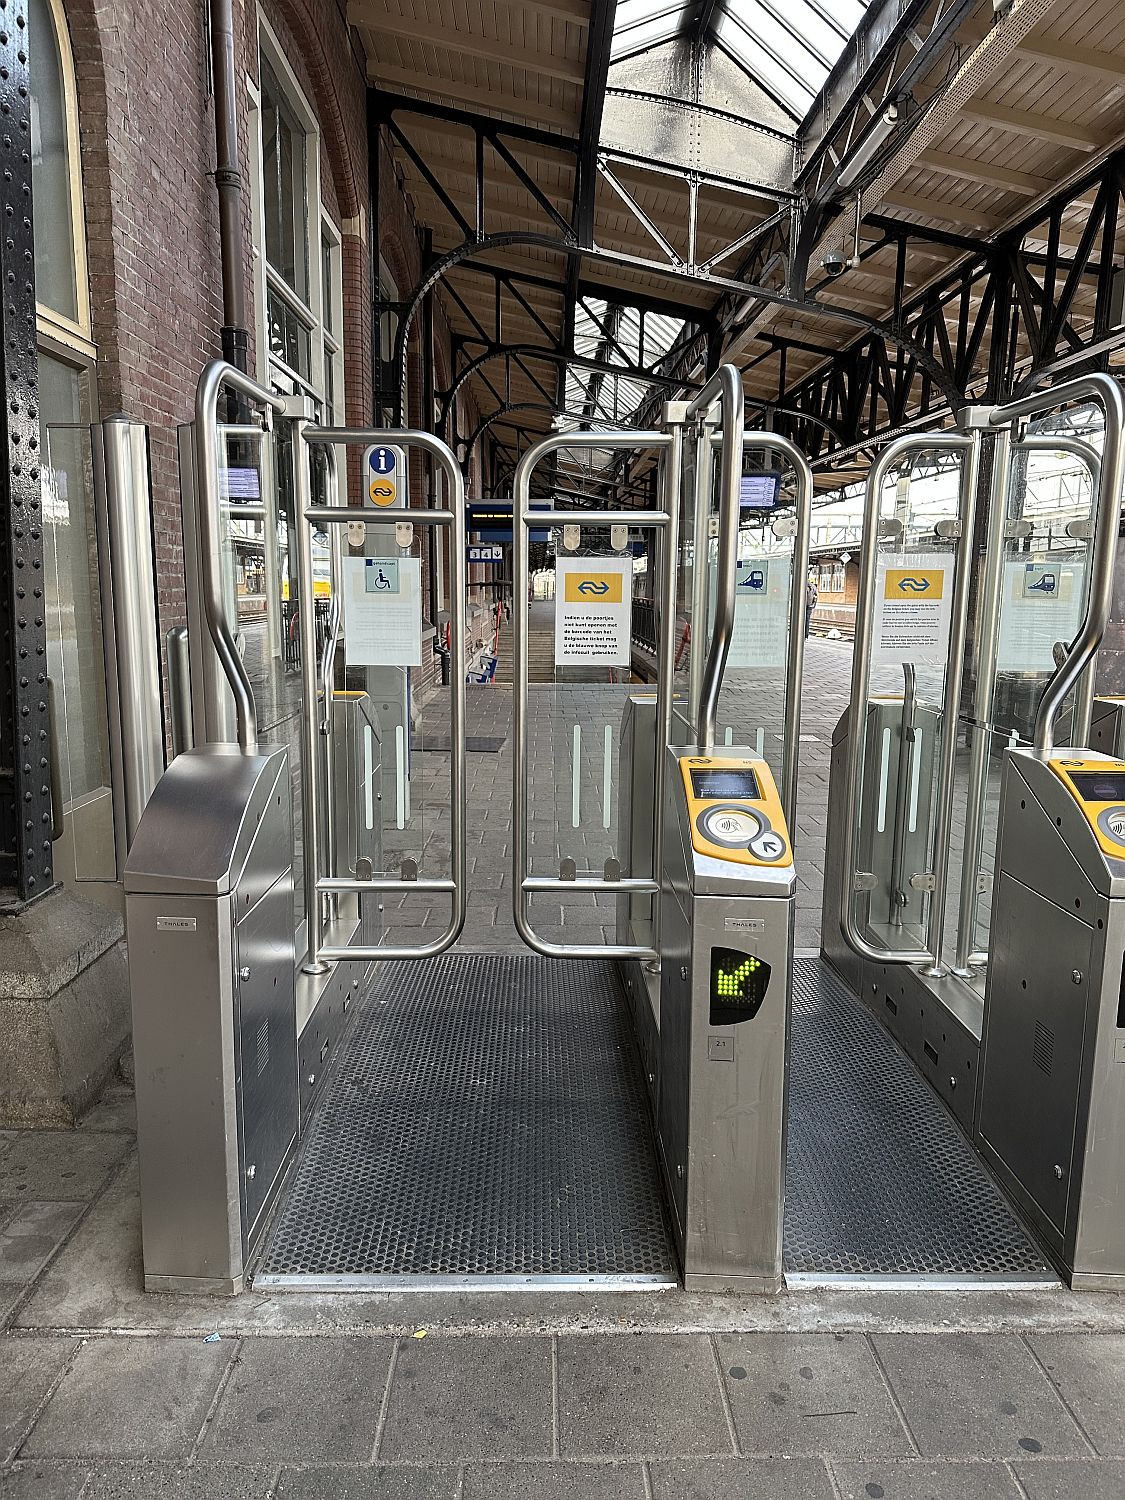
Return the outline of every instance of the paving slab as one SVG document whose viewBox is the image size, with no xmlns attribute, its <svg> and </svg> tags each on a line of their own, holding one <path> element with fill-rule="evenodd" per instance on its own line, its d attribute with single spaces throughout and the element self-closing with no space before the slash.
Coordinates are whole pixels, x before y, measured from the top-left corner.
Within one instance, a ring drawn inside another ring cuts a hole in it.
<svg viewBox="0 0 1125 1500">
<path fill-rule="evenodd" d="M 283 1470 L 276 1493 L 279 1500 L 460 1500 L 460 1470 L 458 1465 L 394 1467 L 378 1465 L 374 1467 L 352 1468 L 337 1466 Z"/>
<path fill-rule="evenodd" d="M 753 1458 L 711 1458 L 702 1459 L 653 1462 L 649 1466 L 653 1500 L 834 1500 L 834 1492 L 828 1471 L 823 1461 L 811 1459 L 784 1460 Z"/>
<path fill-rule="evenodd" d="M 258 1462 L 317 1459 L 359 1462 L 371 1458 L 390 1364 L 392 1340 L 379 1338 L 361 1339 L 326 1337 L 302 1340 L 254 1339 L 242 1344 L 223 1397 L 210 1425 L 203 1446 L 206 1456 Z"/>
<path fill-rule="evenodd" d="M 275 1471 L 273 1466 L 252 1467 L 221 1463 L 199 1463 L 188 1466 L 163 1463 L 133 1463 L 97 1466 L 92 1472 L 82 1500 L 265 1500 L 270 1494 Z"/>
<path fill-rule="evenodd" d="M 68 1234 L 86 1207 L 82 1202 L 42 1202 L 28 1201 L 18 1205 L 0 1233 L 0 1283 L 25 1282 L 32 1280 Z"/>
<path fill-rule="evenodd" d="M 0 1500 L 79 1500 L 86 1482 L 88 1471 L 84 1465 L 59 1464 L 48 1461 L 19 1462 L 6 1469 L 0 1467 Z"/>
<path fill-rule="evenodd" d="M 137 1127 L 136 1104 L 133 1090 L 124 1085 L 116 1085 L 104 1092 L 100 1100 L 79 1122 L 79 1129 L 85 1132 L 134 1133 Z"/>
<path fill-rule="evenodd" d="M 120 1162 L 131 1143 L 128 1135 L 119 1135 L 56 1131 L 28 1131 L 17 1133 L 0 1160 L 0 1198 L 18 1200 L 88 1201 L 102 1188 L 110 1171 Z"/>
<path fill-rule="evenodd" d="M 639 1335 L 623 1337 L 563 1337 L 558 1342 L 559 1451 L 565 1455 L 685 1455 L 732 1452 L 732 1444 L 709 1340 L 697 1335 Z"/>
<path fill-rule="evenodd" d="M 1120 1500 L 1125 1494 L 1125 1460 L 1047 1460 L 1016 1462 L 1013 1466 L 1029 1500 Z"/>
<path fill-rule="evenodd" d="M 386 1420 L 377 1456 L 381 1459 L 429 1461 L 487 1458 L 550 1456 L 552 1449 L 552 1369 L 550 1339 L 450 1337 L 435 1336 L 401 1342 L 394 1371 Z"/>
<path fill-rule="evenodd" d="M 465 1469 L 461 1500 L 645 1500 L 644 1470 L 636 1463 L 581 1463 L 571 1462 L 533 1463 L 472 1465 Z"/>
<path fill-rule="evenodd" d="M 861 1335 L 829 1334 L 796 1337 L 774 1334 L 749 1336 L 719 1335 L 716 1344 L 741 1449 L 745 1453 L 778 1454 L 830 1454 L 846 1458 L 872 1454 L 911 1455 L 914 1451 L 867 1342 Z"/>
<path fill-rule="evenodd" d="M 1007 1465 L 997 1461 L 950 1461 L 939 1463 L 920 1460 L 910 1461 L 880 1459 L 861 1465 L 832 1464 L 840 1500 L 1021 1500 L 1020 1489 Z"/>
<path fill-rule="evenodd" d="M 1064 1400 L 1099 1453 L 1125 1457 L 1125 1335 L 1060 1335 L 1034 1337 L 1028 1341 Z"/>
<path fill-rule="evenodd" d="M 83 1345 L 21 1450 L 22 1456 L 79 1457 L 186 1457 L 191 1451 L 233 1351 L 233 1345 L 207 1345 L 198 1340 L 162 1338 L 138 1339 L 95 1339 Z"/>
<path fill-rule="evenodd" d="M 1058 1456 L 1087 1455 L 1089 1448 L 1050 1382 L 1019 1337 L 1001 1334 L 983 1338 L 972 1334 L 888 1335 L 876 1335 L 871 1339 L 923 1457 L 1018 1457 L 1041 1453 Z"/>
<path fill-rule="evenodd" d="M 0 1338 L 0 1462 L 4 1461 L 23 1438 L 39 1405 L 77 1347 L 75 1339 L 17 1338 Z"/>
</svg>

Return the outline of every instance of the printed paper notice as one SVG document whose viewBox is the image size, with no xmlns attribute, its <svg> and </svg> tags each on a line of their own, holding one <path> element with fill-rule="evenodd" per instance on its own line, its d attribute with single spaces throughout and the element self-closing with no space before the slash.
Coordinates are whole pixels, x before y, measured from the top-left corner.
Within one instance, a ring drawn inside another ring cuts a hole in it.
<svg viewBox="0 0 1125 1500">
<path fill-rule="evenodd" d="M 1078 632 L 1085 598 L 1085 561 L 1046 563 L 1012 559 L 1004 563 L 997 664 L 1001 670 L 1046 674 L 1054 670 L 1054 646 L 1060 642 L 1068 647 Z"/>
<path fill-rule="evenodd" d="M 785 556 L 761 558 L 737 563 L 735 618 L 727 666 L 736 669 L 775 668 L 784 665 L 788 655 L 788 632 L 791 584 L 791 559 Z"/>
<path fill-rule="evenodd" d="M 556 666 L 589 665 L 628 666 L 631 659 L 632 556 L 621 558 L 557 558 L 556 563 L 555 640 L 554 659 Z"/>
<path fill-rule="evenodd" d="M 399 666 L 420 666 L 422 628 L 420 562 L 415 558 L 349 557 L 344 560 L 344 627 L 348 665 Z"/>
<path fill-rule="evenodd" d="M 948 553 L 899 555 L 885 554 L 879 558 L 877 567 L 872 662 L 881 665 L 905 663 L 941 665 L 947 660 L 951 616 L 953 583 L 952 560 Z"/>
</svg>

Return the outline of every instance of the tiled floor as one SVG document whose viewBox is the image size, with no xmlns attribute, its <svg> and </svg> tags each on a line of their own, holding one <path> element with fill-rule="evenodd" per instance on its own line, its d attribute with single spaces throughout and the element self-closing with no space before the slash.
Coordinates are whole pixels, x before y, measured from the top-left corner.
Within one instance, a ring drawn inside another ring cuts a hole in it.
<svg viewBox="0 0 1125 1500">
<path fill-rule="evenodd" d="M 117 1086 L 75 1133 L 0 1133 L 0 1500 L 531 1500 L 1065 1500 L 1119 1500 L 1125 1489 L 1125 1297 L 1001 1291 L 986 1293 L 796 1292 L 774 1299 L 661 1294 L 382 1293 L 348 1297 L 252 1292 L 235 1301 L 148 1296 L 143 1292 L 131 1095 Z M 797 945 L 818 942 L 828 750 L 845 691 L 847 647 L 811 643 L 798 837 L 802 869 Z M 467 946 L 516 947 L 510 915 L 510 744 L 501 755 L 470 755 L 473 890 Z M 473 694 L 471 733 L 509 734 L 511 692 L 498 687 Z M 551 767 L 544 795 L 555 797 L 554 724 L 538 717 L 539 764 Z M 581 800 L 598 809 L 597 760 L 582 769 Z M 600 817 L 587 845 L 597 859 Z M 434 755 L 434 796 L 445 759 Z"/>
</svg>

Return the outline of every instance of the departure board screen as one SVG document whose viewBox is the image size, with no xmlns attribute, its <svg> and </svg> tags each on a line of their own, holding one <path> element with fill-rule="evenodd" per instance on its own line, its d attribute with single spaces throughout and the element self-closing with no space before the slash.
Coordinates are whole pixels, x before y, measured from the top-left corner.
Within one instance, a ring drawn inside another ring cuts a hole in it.
<svg viewBox="0 0 1125 1500">
<path fill-rule="evenodd" d="M 755 773 L 750 768 L 711 768 L 691 771 L 692 789 L 695 798 L 701 800 L 726 798 L 746 800 L 760 800 L 760 789 Z"/>
<path fill-rule="evenodd" d="M 1125 802 L 1125 771 L 1109 769 L 1103 771 L 1085 771 L 1072 773 L 1071 778 L 1081 798 L 1086 802 Z"/>
</svg>

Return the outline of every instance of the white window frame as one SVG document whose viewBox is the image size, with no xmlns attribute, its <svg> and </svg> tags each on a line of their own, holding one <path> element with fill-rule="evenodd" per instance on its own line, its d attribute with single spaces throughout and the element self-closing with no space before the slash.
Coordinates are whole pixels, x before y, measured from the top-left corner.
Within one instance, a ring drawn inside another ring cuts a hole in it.
<svg viewBox="0 0 1125 1500">
<path fill-rule="evenodd" d="M 322 368 L 326 393 L 325 402 L 327 420 L 331 425 L 344 426 L 346 421 L 345 372 L 343 342 L 343 302 L 342 291 L 343 269 L 342 236 L 331 220 L 322 213 L 320 219 L 320 238 L 318 248 L 322 261 L 327 249 L 330 268 L 328 289 L 324 287 L 321 273 L 322 308 L 326 300 L 330 302 L 330 316 L 321 319 Z M 329 369 L 332 375 L 331 384 L 333 399 L 330 407 L 327 398 Z"/>
<path fill-rule="evenodd" d="M 58 50 L 64 102 L 69 185 L 70 231 L 74 257 L 77 319 L 72 320 L 61 312 L 37 301 L 37 332 L 40 337 L 48 338 L 91 361 L 96 360 L 97 351 L 91 337 L 92 330 L 87 249 L 85 231 L 80 133 L 75 64 L 62 0 L 47 0 Z"/>
<path fill-rule="evenodd" d="M 327 220 L 322 208 L 320 170 L 320 132 L 318 119 L 286 57 L 283 47 L 264 14 L 258 9 L 259 58 L 264 56 L 305 136 L 305 192 L 309 303 L 305 303 L 268 264 L 265 256 L 264 155 L 261 128 L 261 90 L 247 79 L 252 124 L 251 193 L 257 377 L 265 385 L 287 385 L 294 391 L 305 391 L 325 406 L 324 340 L 321 241 L 322 226 Z M 310 369 L 306 378 L 270 351 L 267 306 L 268 291 L 283 300 L 306 328 L 310 344 Z"/>
</svg>

